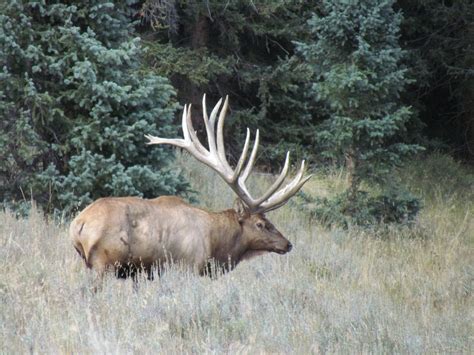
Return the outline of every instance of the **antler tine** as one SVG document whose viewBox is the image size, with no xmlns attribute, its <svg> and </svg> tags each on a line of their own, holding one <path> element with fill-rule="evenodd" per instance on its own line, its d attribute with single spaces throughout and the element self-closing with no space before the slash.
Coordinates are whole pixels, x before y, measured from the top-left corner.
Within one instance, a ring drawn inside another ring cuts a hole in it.
<svg viewBox="0 0 474 355">
<path fill-rule="evenodd" d="M 208 136 L 208 137 L 210 152 L 213 156 L 216 155 L 217 151 L 216 145 L 215 130 L 215 123 L 217 115 L 217 111 L 218 112 L 222 102 L 221 98 L 214 107 L 211 112 L 211 114 L 209 120 L 209 126 L 211 135 Z"/>
<path fill-rule="evenodd" d="M 189 135 L 191 144 L 195 147 L 198 152 L 203 155 L 208 155 L 209 153 L 201 143 L 193 127 L 191 115 L 191 104 L 189 104 L 187 111 L 186 108 L 186 104 L 185 106 L 183 114 L 183 119 L 186 112 L 186 125 Z"/>
<path fill-rule="evenodd" d="M 145 136 L 149 141 L 145 143 L 149 145 L 158 144 L 167 144 L 177 146 L 181 148 L 186 149 L 188 145 L 188 141 L 187 143 L 184 139 L 175 139 L 161 138 L 150 135 L 145 135 Z"/>
<path fill-rule="evenodd" d="M 227 95 L 223 106 L 220 112 L 218 121 L 217 126 L 217 150 L 218 156 L 225 170 L 227 170 L 230 175 L 233 176 L 233 170 L 230 166 L 225 155 L 225 150 L 223 133 L 223 129 L 225 118 L 227 112 L 228 106 L 228 97 Z"/>
<path fill-rule="evenodd" d="M 238 179 L 239 182 L 244 183 L 248 179 L 249 175 L 252 170 L 255 163 L 256 155 L 258 150 L 259 140 L 259 131 L 257 128 L 255 139 L 254 146 L 253 146 L 251 154 L 243 173 Z"/>
<path fill-rule="evenodd" d="M 202 102 L 203 112 L 203 118 L 206 130 L 206 132 L 208 140 L 209 150 L 212 154 L 216 152 L 216 147 L 214 139 L 214 125 L 210 123 L 207 112 L 206 99 L 206 93 L 205 95 L 204 93 Z"/>
<path fill-rule="evenodd" d="M 301 189 L 301 188 L 313 175 L 311 174 L 303 179 L 298 185 L 298 186 L 293 189 L 292 189 L 291 193 L 287 193 L 289 197 L 282 199 L 277 203 L 273 203 L 269 206 L 263 206 L 257 211 L 268 212 L 274 210 L 282 206 L 287 203 L 288 200 Z"/>
<path fill-rule="evenodd" d="M 236 167 L 232 178 L 232 182 L 235 182 L 238 178 L 242 170 L 244 164 L 247 158 L 247 156 L 250 140 L 250 131 L 247 127 L 246 138 L 242 152 Z"/>
<path fill-rule="evenodd" d="M 187 116 L 187 106 L 185 103 L 182 116 L 182 128 L 184 140 L 187 142 L 189 142 L 191 141 L 189 132 Z"/>
<path fill-rule="evenodd" d="M 189 135 L 187 134 L 186 113 L 186 105 L 185 105 L 183 114 L 182 119 L 182 127 L 184 139 L 179 138 L 173 139 L 166 138 L 162 138 L 146 134 L 145 135 L 145 136 L 149 141 L 145 143 L 149 145 L 158 144 L 167 144 L 177 146 L 184 149 L 187 149 L 190 144 Z M 185 138 L 188 137 L 188 139 Z"/>
<path fill-rule="evenodd" d="M 285 204 L 288 200 L 290 198 L 299 191 L 304 184 L 313 176 L 311 175 L 303 178 L 305 170 L 305 161 L 303 160 L 300 168 L 297 174 L 294 179 L 283 188 L 276 193 L 271 196 L 268 200 L 260 204 L 257 209 L 259 211 L 270 211 L 275 209 Z"/>
<path fill-rule="evenodd" d="M 215 127 L 215 123 L 217 115 L 217 111 L 218 112 L 220 107 L 222 103 L 222 98 L 218 100 L 218 101 L 211 112 L 211 115 L 209 120 L 210 122 L 210 126 L 214 128 Z"/>
<path fill-rule="evenodd" d="M 272 196 L 278 189 L 284 181 L 288 173 L 289 165 L 289 158 L 290 152 L 287 152 L 285 162 L 281 172 L 278 178 L 266 192 L 265 194 L 256 201 L 256 204 L 259 205 L 261 204 Z"/>
</svg>

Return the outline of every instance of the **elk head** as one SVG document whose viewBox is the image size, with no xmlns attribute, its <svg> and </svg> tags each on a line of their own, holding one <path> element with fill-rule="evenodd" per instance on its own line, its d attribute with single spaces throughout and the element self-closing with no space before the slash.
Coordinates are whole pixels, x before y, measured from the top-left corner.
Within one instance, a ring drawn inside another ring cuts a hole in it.
<svg viewBox="0 0 474 355">
<path fill-rule="evenodd" d="M 275 252 L 279 254 L 284 254 L 292 250 L 292 245 L 274 226 L 265 216 L 263 213 L 250 213 L 247 206 L 244 205 L 241 200 L 238 199 L 234 207 L 239 217 L 239 222 L 242 228 L 242 235 L 245 243 L 248 247 L 248 251 L 244 254 L 242 258 L 245 259 L 267 252 Z"/>
</svg>

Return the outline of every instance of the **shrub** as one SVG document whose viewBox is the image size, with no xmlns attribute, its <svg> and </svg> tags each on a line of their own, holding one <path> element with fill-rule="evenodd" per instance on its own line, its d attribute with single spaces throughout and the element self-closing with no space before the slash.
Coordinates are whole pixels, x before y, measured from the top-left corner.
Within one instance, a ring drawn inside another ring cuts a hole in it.
<svg viewBox="0 0 474 355">
<path fill-rule="evenodd" d="M 331 198 L 316 198 L 304 193 L 300 193 L 300 202 L 299 206 L 310 213 L 310 215 L 324 225 L 328 226 L 335 225 L 345 228 L 355 224 L 360 226 L 369 227 L 384 223 L 410 224 L 414 219 L 418 213 L 421 207 L 420 200 L 405 190 L 402 194 L 398 189 L 395 191 L 388 191 L 375 195 L 371 195 L 364 191 L 358 191 L 354 203 L 350 203 L 346 191 Z"/>
</svg>

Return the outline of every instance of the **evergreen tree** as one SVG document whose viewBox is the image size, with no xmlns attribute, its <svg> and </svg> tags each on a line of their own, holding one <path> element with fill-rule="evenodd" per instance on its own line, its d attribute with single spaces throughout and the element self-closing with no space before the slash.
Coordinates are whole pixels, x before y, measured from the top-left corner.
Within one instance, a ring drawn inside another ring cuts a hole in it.
<svg viewBox="0 0 474 355">
<path fill-rule="evenodd" d="M 139 38 L 134 37 L 127 5 L 116 5 L 111 2 L 96 0 L 75 3 L 56 1 L 52 2 L 11 0 L 0 4 L 0 198 L 7 204 L 33 199 L 48 211 L 58 209 L 67 212 L 80 208 L 100 196 L 123 195 L 153 196 L 183 192 L 187 185 L 175 173 L 165 168 L 171 157 L 170 152 L 161 148 L 150 148 L 145 145 L 144 133 L 168 136 L 175 132 L 171 124 L 177 105 L 173 100 L 174 90 L 166 79 L 139 70 L 142 51 Z"/>
<path fill-rule="evenodd" d="M 231 110 L 229 119 L 226 124 L 229 134 L 225 141 L 230 145 L 227 150 L 231 157 L 238 158 L 246 127 L 262 129 L 262 142 L 259 161 L 275 168 L 274 161 L 281 162 L 288 148 L 301 157 L 312 149 L 301 149 L 314 143 L 313 122 L 319 115 L 311 113 L 317 108 L 303 98 L 311 73 L 309 67 L 295 56 L 293 41 L 306 39 L 308 35 L 305 24 L 316 4 L 305 1 L 278 1 L 254 2 L 245 0 L 229 1 L 210 0 L 206 1 L 174 1 L 146 0 L 142 8 L 143 23 L 151 25 L 143 32 L 149 46 L 148 61 L 158 74 L 169 76 L 178 91 L 178 96 L 182 103 L 192 102 L 196 113 L 193 117 L 199 133 L 204 131 L 200 117 L 202 93 L 207 92 L 209 102 L 215 102 L 224 95 L 229 94 L 231 98 Z"/>
<path fill-rule="evenodd" d="M 307 23 L 315 41 L 298 44 L 298 48 L 303 57 L 312 65 L 316 80 L 313 84 L 310 93 L 327 106 L 329 117 L 318 127 L 317 136 L 327 157 L 344 161 L 349 177 L 349 190 L 328 204 L 342 214 L 335 220 L 348 220 L 363 224 L 372 223 L 375 214 L 378 219 L 399 219 L 416 212 L 418 205 L 416 199 L 405 195 L 393 179 L 393 169 L 401 164 L 403 158 L 419 150 L 419 146 L 403 142 L 403 136 L 412 111 L 400 102 L 400 94 L 409 81 L 406 69 L 400 64 L 404 54 L 399 45 L 399 28 L 403 16 L 393 10 L 394 0 L 367 0 L 353 1 L 335 0 L 324 2 L 320 14 L 315 16 Z M 363 183 L 380 186 L 381 195 L 369 197 L 363 189 Z M 380 214 L 385 208 L 388 212 Z"/>
</svg>

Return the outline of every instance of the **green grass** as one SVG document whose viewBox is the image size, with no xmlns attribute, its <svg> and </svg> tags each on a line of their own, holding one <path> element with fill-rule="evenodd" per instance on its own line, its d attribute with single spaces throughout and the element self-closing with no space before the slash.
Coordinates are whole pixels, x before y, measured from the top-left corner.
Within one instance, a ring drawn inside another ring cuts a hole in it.
<svg viewBox="0 0 474 355">
<path fill-rule="evenodd" d="M 130 280 L 123 281 L 107 275 L 102 291 L 95 294 L 89 290 L 93 277 L 76 254 L 67 235 L 67 225 L 44 221 L 39 213 L 32 213 L 28 219 L 16 219 L 11 213 L 0 213 L 0 352 L 5 353 L 127 353 L 132 352 L 265 353 L 316 353 L 320 352 L 365 353 L 473 353 L 474 219 L 473 175 L 448 158 L 440 155 L 409 164 L 402 174 L 412 190 L 422 196 L 425 207 L 413 227 L 389 227 L 371 230 L 325 230 L 304 213 L 288 205 L 269 214 L 270 219 L 294 244 L 294 250 L 285 256 L 266 255 L 241 264 L 233 271 L 215 280 L 198 276 L 178 268 L 171 268 L 157 281 L 140 280 L 137 291 Z M 198 194 L 199 205 L 212 209 L 229 208 L 234 198 L 230 190 L 213 173 L 184 156 L 179 156 L 179 162 Z M 307 184 L 305 191 L 311 194 L 323 194 L 345 187 L 344 173 L 335 173 L 330 175 L 318 175 Z M 257 175 L 250 184 L 258 190 L 271 181 L 267 175 Z"/>
</svg>

